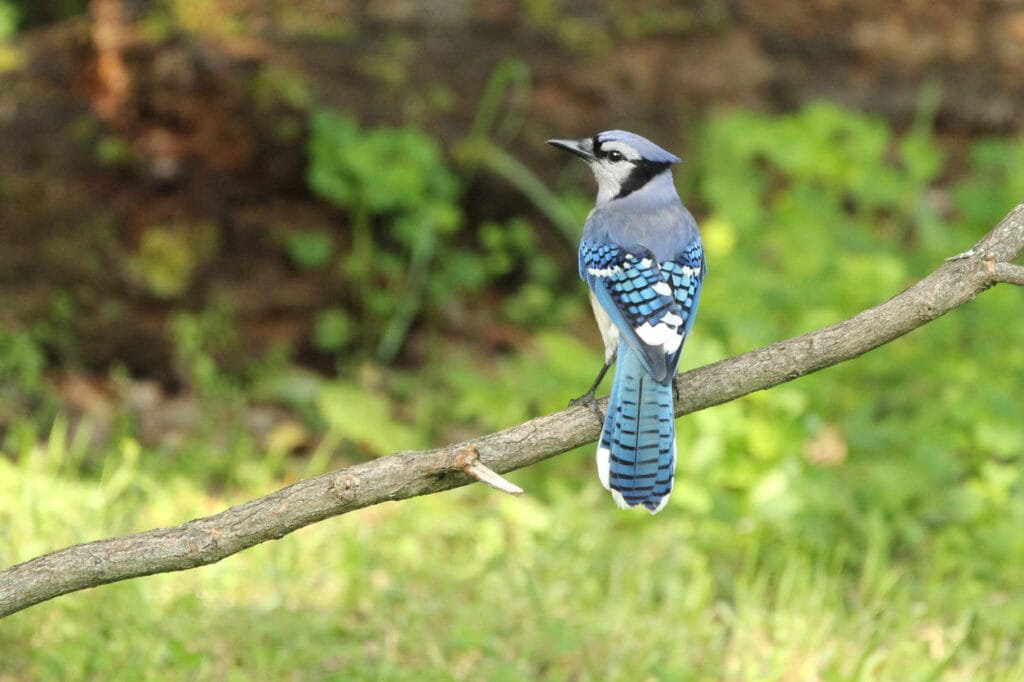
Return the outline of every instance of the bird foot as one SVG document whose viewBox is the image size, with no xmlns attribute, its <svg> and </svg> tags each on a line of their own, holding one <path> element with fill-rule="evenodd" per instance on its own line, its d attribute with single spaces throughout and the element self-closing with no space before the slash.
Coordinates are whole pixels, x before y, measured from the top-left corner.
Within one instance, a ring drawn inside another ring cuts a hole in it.
<svg viewBox="0 0 1024 682">
<path fill-rule="evenodd" d="M 588 407 L 596 417 L 602 426 L 605 420 L 605 416 L 598 405 L 594 389 L 574 399 L 569 401 L 569 407 Z"/>
<path fill-rule="evenodd" d="M 596 398 L 596 391 L 609 368 L 609 364 L 603 364 L 596 378 L 588 391 L 579 397 L 574 399 L 569 402 L 569 407 L 589 407 L 598 419 L 599 424 L 603 426 L 605 420 L 605 416 L 598 406 Z"/>
</svg>

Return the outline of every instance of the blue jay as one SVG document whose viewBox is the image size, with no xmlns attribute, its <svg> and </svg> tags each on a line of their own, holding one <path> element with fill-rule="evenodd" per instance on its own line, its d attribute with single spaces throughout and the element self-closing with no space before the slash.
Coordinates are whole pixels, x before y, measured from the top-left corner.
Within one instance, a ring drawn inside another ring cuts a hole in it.
<svg viewBox="0 0 1024 682">
<path fill-rule="evenodd" d="M 643 504 L 653 515 L 666 506 L 674 482 L 675 442 L 672 383 L 684 343 L 693 326 L 706 267 L 705 256 L 695 220 L 678 198 L 670 168 L 681 159 L 640 136 L 626 131 L 612 130 L 579 140 L 548 140 L 549 144 L 579 156 L 591 167 L 598 184 L 596 203 L 585 224 L 579 251 L 579 275 L 590 286 L 590 300 L 605 347 L 605 362 L 591 390 L 581 398 L 593 402 L 595 390 L 612 362 L 616 362 L 613 386 L 597 450 L 598 477 L 621 509 Z"/>
</svg>

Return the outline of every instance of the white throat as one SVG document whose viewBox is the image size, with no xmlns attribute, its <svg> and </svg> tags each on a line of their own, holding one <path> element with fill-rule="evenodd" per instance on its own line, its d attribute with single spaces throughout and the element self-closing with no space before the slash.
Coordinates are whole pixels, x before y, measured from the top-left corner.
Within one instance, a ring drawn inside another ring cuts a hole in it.
<svg viewBox="0 0 1024 682">
<path fill-rule="evenodd" d="M 598 185 L 598 191 L 595 204 L 599 207 L 606 205 L 618 196 L 627 177 L 620 176 L 611 169 L 599 163 L 591 163 L 591 167 Z M 633 191 L 624 198 L 636 198 L 649 197 L 653 195 L 663 194 L 667 198 L 677 196 L 671 171 L 665 171 L 652 178 L 643 186 Z"/>
</svg>

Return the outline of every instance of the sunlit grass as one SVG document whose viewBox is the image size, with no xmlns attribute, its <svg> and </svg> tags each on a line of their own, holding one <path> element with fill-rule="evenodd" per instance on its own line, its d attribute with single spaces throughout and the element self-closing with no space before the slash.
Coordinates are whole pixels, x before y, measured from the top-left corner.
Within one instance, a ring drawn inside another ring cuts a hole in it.
<svg viewBox="0 0 1024 682">
<path fill-rule="evenodd" d="M 112 679 L 661 680 L 873 680 L 877 679 L 1014 680 L 1024 674 L 1019 596 L 989 594 L 981 600 L 976 586 L 948 572 L 958 556 L 894 559 L 888 528 L 868 522 L 869 547 L 858 557 L 841 537 L 830 552 L 815 551 L 751 518 L 735 527 L 675 505 L 656 518 L 617 511 L 591 475 L 581 482 L 548 482 L 557 474 L 576 476 L 590 464 L 589 448 L 546 463 L 539 470 L 513 474 L 529 491 L 519 500 L 479 487 L 379 506 L 324 522 L 207 567 L 120 583 L 65 596 L 7 618 L 0 626 L 0 679 Z M 174 523 L 211 513 L 280 485 L 274 479 L 215 496 L 181 476 L 155 478 L 148 467 L 153 454 L 126 440 L 110 449 L 101 477 L 80 479 L 62 465 L 62 453 L 52 446 L 0 460 L 0 563 L 9 564 L 67 544 Z"/>
</svg>

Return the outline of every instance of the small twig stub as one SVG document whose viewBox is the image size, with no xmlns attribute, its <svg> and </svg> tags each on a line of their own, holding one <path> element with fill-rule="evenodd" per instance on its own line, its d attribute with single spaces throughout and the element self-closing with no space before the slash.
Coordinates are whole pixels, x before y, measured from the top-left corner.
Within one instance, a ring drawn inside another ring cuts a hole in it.
<svg viewBox="0 0 1024 682">
<path fill-rule="evenodd" d="M 468 475 L 489 486 L 506 493 L 516 496 L 520 496 L 525 492 L 522 488 L 509 481 L 483 464 L 477 446 L 471 445 L 468 449 L 458 454 L 456 460 L 459 468 Z"/>
</svg>

